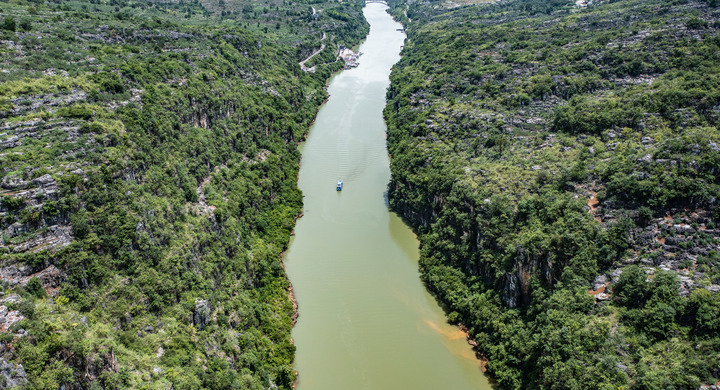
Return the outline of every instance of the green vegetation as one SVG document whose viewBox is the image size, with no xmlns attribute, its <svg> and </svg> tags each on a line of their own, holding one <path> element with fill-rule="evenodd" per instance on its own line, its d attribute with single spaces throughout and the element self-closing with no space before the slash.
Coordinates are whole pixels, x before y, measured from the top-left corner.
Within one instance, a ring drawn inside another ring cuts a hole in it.
<svg viewBox="0 0 720 390">
<path fill-rule="evenodd" d="M 87 388 L 249 388 L 290 388 L 295 377 L 292 367 L 294 348 L 290 339 L 293 311 L 281 258 L 303 200 L 296 184 L 299 155 L 297 147 L 325 97 L 325 82 L 337 64 L 319 65 L 315 73 L 301 72 L 298 61 L 319 44 L 324 31 L 327 45 L 356 44 L 368 30 L 357 3 L 313 2 L 316 9 L 338 9 L 312 21 L 310 4 L 299 2 L 275 6 L 270 30 L 247 22 L 261 17 L 219 12 L 200 2 L 142 2 L 119 0 L 30 2 L 13 0 L 0 3 L 0 191 L 0 269 L 28 267 L 24 274 L 43 272 L 18 284 L 3 284 L 5 296 L 20 295 L 4 304 L 26 317 L 1 336 L 3 359 L 24 365 L 30 389 Z"/>
<path fill-rule="evenodd" d="M 445 3 L 400 2 L 392 4 L 392 13 L 407 24 L 408 38 L 401 61 L 394 68 L 385 112 L 393 176 L 389 189 L 390 205 L 416 228 L 421 238 L 420 272 L 429 289 L 447 306 L 450 321 L 464 323 L 489 361 L 486 367 L 502 388 L 582 389 L 587 388 L 698 388 L 702 383 L 715 384 L 720 377 L 720 337 L 717 318 L 720 308 L 719 209 L 720 174 L 720 12 L 715 1 L 600 1 L 581 9 L 566 1 L 534 1 L 506 1 L 490 5 L 453 6 Z"/>
<path fill-rule="evenodd" d="M 291 45 L 297 48 L 299 60 L 306 58 L 321 46 L 317 43 L 321 38 L 326 45 L 328 55 L 321 62 L 314 58 L 309 67 L 319 64 L 335 63 L 338 45 L 344 44 L 351 46 L 366 36 L 369 26 L 359 11 L 364 4 L 364 0 L 352 0 L 348 2 L 318 1 L 314 0 L 296 1 L 276 0 L 270 1 L 248 0 L 200 0 L 204 7 L 219 18 L 225 25 L 238 25 L 254 31 L 261 32 L 266 37 L 276 42 Z M 342 68 L 342 63 L 332 65 L 336 71 Z"/>
</svg>

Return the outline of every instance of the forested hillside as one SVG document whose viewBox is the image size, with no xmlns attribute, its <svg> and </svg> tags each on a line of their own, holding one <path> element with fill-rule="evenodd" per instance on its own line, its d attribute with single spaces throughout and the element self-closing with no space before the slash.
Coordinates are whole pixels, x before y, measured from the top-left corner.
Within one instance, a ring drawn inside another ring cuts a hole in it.
<svg viewBox="0 0 720 390">
<path fill-rule="evenodd" d="M 291 364 L 295 352 L 289 336 L 294 315 L 281 258 L 303 201 L 296 185 L 299 156 L 297 149 L 325 96 L 325 80 L 342 63 L 319 64 L 313 72 L 303 72 L 297 63 L 318 47 L 356 44 L 368 32 L 359 3 L 299 2 L 272 4 L 273 18 L 252 23 L 247 20 L 271 13 L 248 1 L 242 8 L 246 18 L 194 1 L 164 2 L 116 0 L 66 1 L 0 1 L 0 339 L 0 388 L 23 386 L 33 389 L 143 388 L 184 389 L 211 388 L 290 388 L 295 377 Z"/>
<path fill-rule="evenodd" d="M 716 0 L 629 0 L 584 2 L 507 0 L 491 4 L 459 5 L 453 2 L 396 2 L 391 12 L 407 25 L 408 37 L 402 59 L 394 69 L 385 112 L 393 177 L 389 187 L 390 205 L 415 227 L 421 238 L 421 277 L 446 306 L 450 322 L 465 324 L 492 376 L 506 389 L 682 388 L 695 389 L 720 382 L 720 162 L 720 9 Z"/>
</svg>

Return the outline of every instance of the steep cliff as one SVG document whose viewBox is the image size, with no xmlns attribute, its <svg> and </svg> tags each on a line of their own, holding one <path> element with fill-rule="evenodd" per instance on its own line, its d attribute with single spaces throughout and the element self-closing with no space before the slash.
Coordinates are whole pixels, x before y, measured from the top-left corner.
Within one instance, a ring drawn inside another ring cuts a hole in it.
<svg viewBox="0 0 720 390">
<path fill-rule="evenodd" d="M 391 12 L 407 22 L 408 40 L 400 62 L 393 71 L 386 110 L 392 177 L 389 189 L 390 206 L 415 226 L 421 237 L 420 272 L 429 289 L 447 305 L 450 322 L 463 322 L 489 361 L 487 367 L 503 388 L 697 387 L 720 378 L 719 322 L 709 319 L 720 315 L 720 231 L 715 227 L 720 217 L 718 163 L 720 159 L 720 91 L 718 62 L 720 13 L 714 1 L 626 1 L 611 2 L 511 1 L 477 5 L 448 2 L 397 2 Z"/>
<path fill-rule="evenodd" d="M 337 9 L 353 16 L 352 24 L 324 16 L 311 21 L 311 6 L 297 3 L 274 6 L 273 11 L 253 16 L 253 25 L 224 11 L 213 17 L 199 2 L 109 1 L 10 2 L 0 5 L 0 240 L 0 354 L 5 385 L 24 384 L 32 388 L 290 388 L 295 377 L 292 367 L 294 348 L 290 339 L 293 311 L 281 258 L 302 202 L 296 183 L 299 154 L 297 146 L 326 96 L 325 81 L 341 64 L 321 64 L 314 73 L 303 72 L 298 64 L 306 45 L 317 47 L 325 34 L 329 45 L 356 43 L 367 30 L 359 3 L 314 3 L 317 9 Z M 243 4 L 227 4 L 229 11 Z"/>
</svg>

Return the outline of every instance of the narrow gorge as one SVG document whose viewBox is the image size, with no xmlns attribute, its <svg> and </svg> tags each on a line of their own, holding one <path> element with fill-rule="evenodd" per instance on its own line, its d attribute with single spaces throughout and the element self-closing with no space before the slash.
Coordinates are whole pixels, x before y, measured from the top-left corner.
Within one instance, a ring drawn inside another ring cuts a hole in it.
<svg viewBox="0 0 720 390">
<path fill-rule="evenodd" d="M 334 75 L 328 87 L 329 99 L 321 109 L 304 145 L 298 184 L 303 193 L 303 216 L 297 222 L 295 234 L 286 255 L 286 266 L 299 306 L 299 317 L 293 333 L 296 350 L 297 389 L 301 390 L 338 389 L 491 389 L 488 381 L 464 333 L 446 322 L 443 311 L 421 283 L 417 273 L 418 243 L 414 235 L 399 217 L 389 212 L 385 195 L 390 174 L 385 135 L 386 129 L 382 115 L 391 67 L 397 61 L 405 37 L 400 24 L 392 20 L 383 4 L 367 4 L 363 11 L 371 26 L 369 35 L 360 47 L 359 67 Z M 336 191 L 337 179 L 344 181 L 342 191 Z"/>
</svg>

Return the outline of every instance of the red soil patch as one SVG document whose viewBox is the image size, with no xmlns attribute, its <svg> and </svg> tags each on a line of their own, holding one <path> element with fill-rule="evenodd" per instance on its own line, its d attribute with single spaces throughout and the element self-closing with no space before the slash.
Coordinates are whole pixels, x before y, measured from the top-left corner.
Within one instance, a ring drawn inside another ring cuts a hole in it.
<svg viewBox="0 0 720 390">
<path fill-rule="evenodd" d="M 602 286 L 596 290 L 588 290 L 588 293 L 591 295 L 596 295 L 602 293 L 604 293 L 606 286 Z"/>
<path fill-rule="evenodd" d="M 599 203 L 600 203 L 597 198 L 597 193 L 595 192 L 591 192 L 590 190 L 590 197 L 587 202 L 588 207 L 590 208 L 589 212 L 593 215 L 594 219 L 599 223 L 602 223 L 601 217 L 595 216 L 595 213 L 598 208 Z"/>
<path fill-rule="evenodd" d="M 597 208 L 597 204 L 598 206 L 599 202 L 597 199 L 597 193 L 593 192 L 590 192 L 591 196 L 588 200 L 587 203 L 593 213 Z"/>
</svg>

